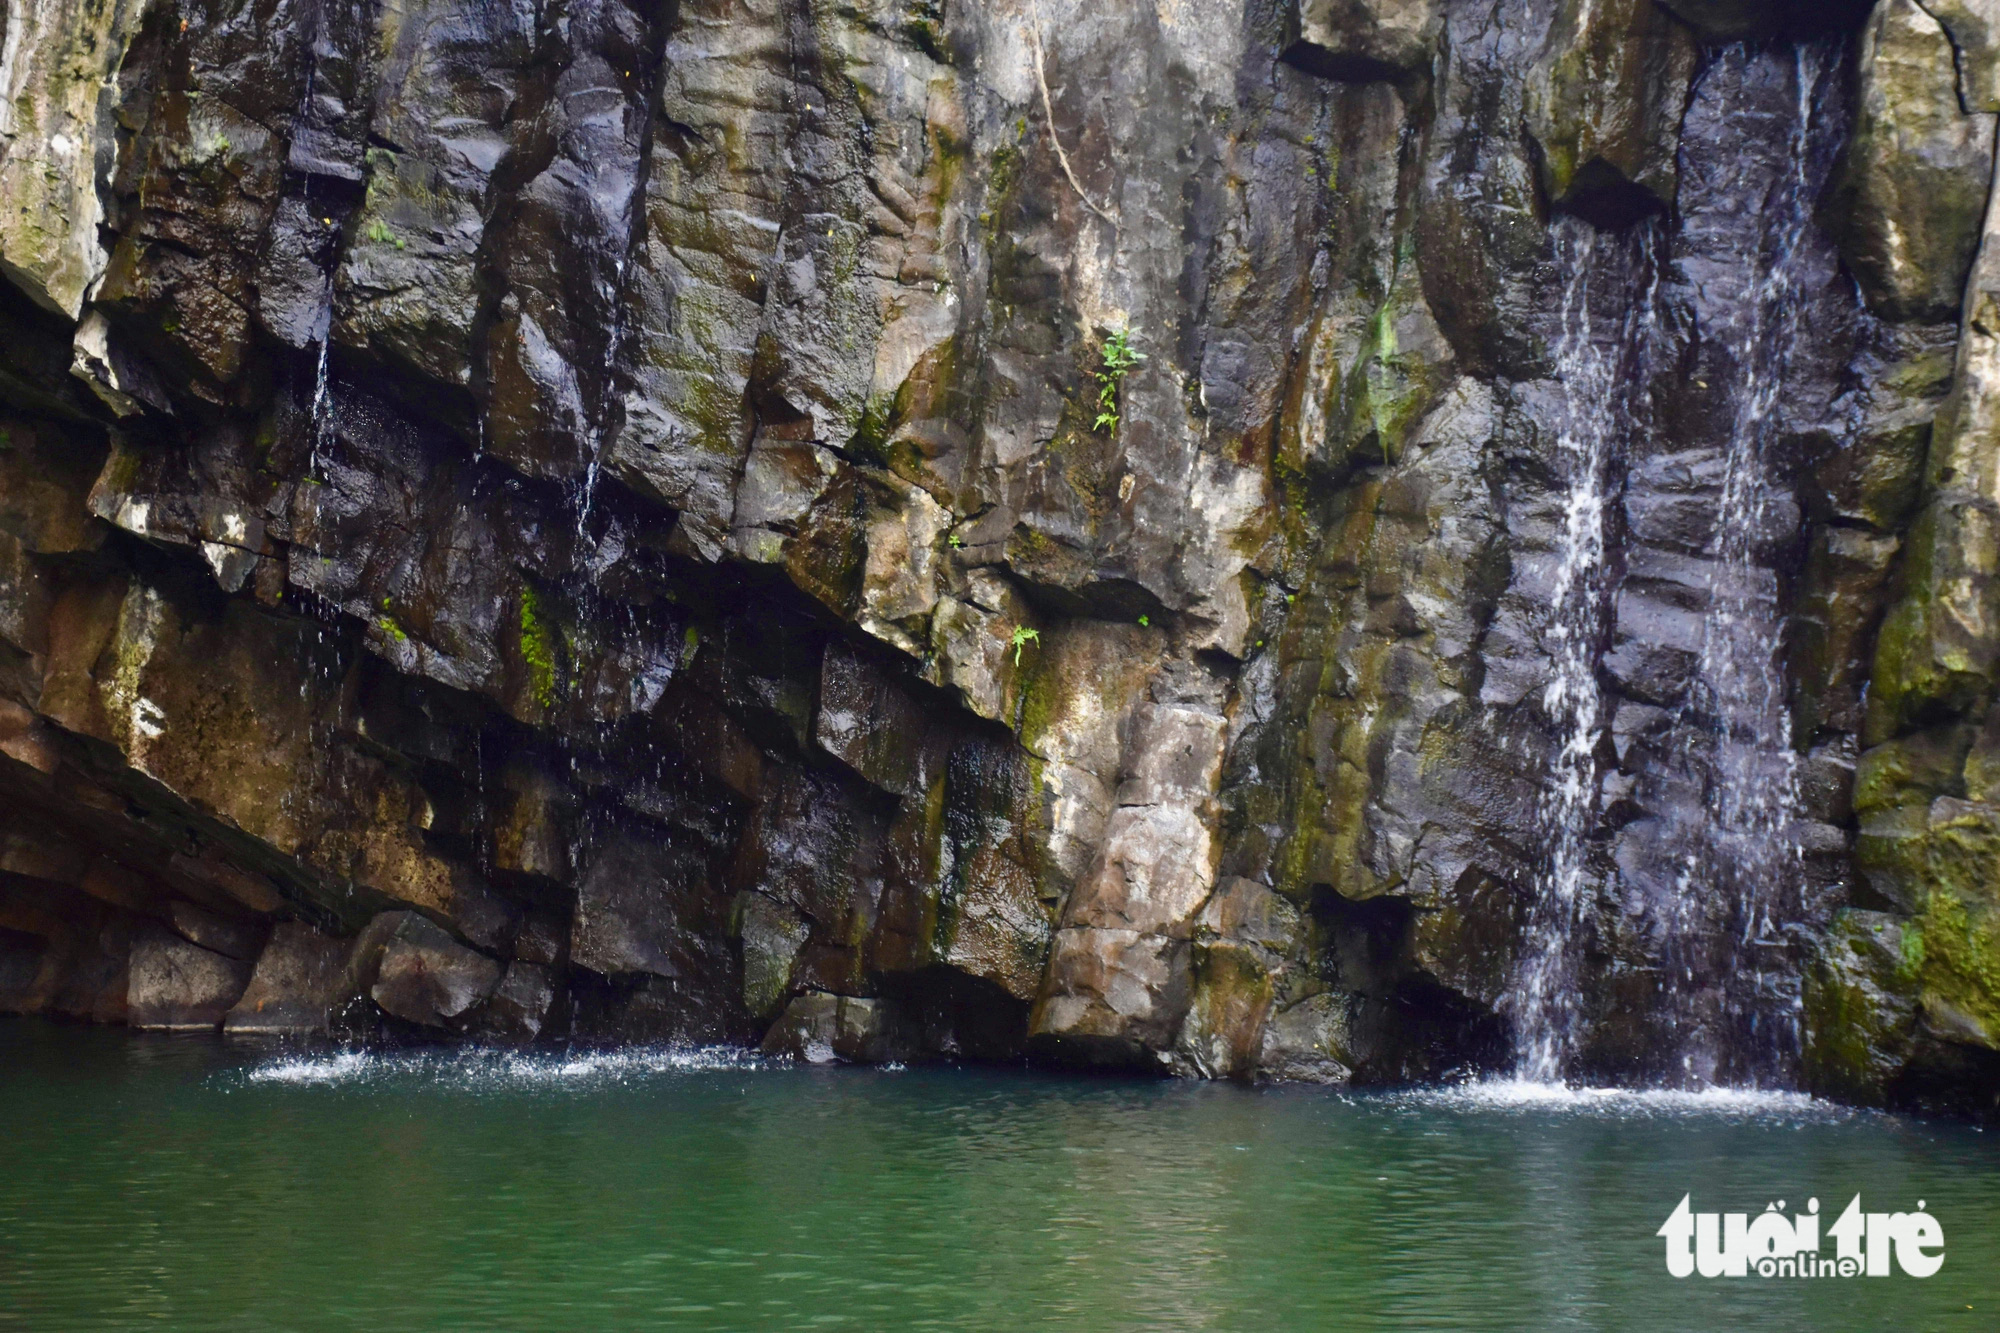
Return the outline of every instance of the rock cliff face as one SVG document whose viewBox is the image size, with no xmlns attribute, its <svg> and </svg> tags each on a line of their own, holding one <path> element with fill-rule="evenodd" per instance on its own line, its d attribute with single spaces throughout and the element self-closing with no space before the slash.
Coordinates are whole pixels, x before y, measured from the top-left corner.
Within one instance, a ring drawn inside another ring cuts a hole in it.
<svg viewBox="0 0 2000 1333">
<path fill-rule="evenodd" d="M 0 78 L 0 1006 L 153 1026 L 393 1038 L 744 1041 L 813 1058 L 1016 1057 L 1238 1077 L 1401 1080 L 1515 1065 L 1613 1081 L 1795 1080 L 1845 1097 L 1992 1109 L 2000 1083 L 2000 279 L 1988 200 L 2000 97 L 2000 12 L 1980 0 L 1786 6 L 1721 0 L 993 0 L 575 0 L 499 9 L 452 0 L 9 0 Z"/>
</svg>

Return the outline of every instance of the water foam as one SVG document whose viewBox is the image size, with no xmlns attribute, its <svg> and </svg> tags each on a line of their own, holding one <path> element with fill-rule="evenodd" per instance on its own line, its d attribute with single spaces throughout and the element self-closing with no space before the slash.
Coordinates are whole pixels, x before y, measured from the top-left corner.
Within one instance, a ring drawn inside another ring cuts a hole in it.
<svg viewBox="0 0 2000 1333">
<path fill-rule="evenodd" d="M 478 1048 L 445 1052 L 336 1052 L 286 1055 L 240 1070 L 241 1082 L 254 1085 L 330 1086 L 385 1083 L 420 1084 L 471 1091 L 521 1090 L 551 1087 L 617 1084 L 660 1075 L 722 1071 L 743 1072 L 780 1067 L 790 1062 L 774 1061 L 745 1048 L 722 1046 L 667 1046 L 534 1054 Z"/>
<path fill-rule="evenodd" d="M 1846 1119 L 1869 1113 L 1818 1099 L 1804 1093 L 1747 1087 L 1657 1088 L 1626 1088 L 1579 1086 L 1511 1078 L 1498 1078 L 1444 1087 L 1415 1089 L 1392 1094 L 1391 1101 L 1415 1107 L 1473 1112 L 1548 1112 L 1619 1119 L 1709 1117 L 1829 1121 Z"/>
</svg>

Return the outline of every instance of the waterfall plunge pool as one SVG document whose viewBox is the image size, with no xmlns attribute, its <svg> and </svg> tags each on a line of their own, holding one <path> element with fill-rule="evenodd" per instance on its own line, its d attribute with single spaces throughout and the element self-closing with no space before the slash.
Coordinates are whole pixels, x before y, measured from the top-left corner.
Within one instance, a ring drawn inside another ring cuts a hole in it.
<svg viewBox="0 0 2000 1333">
<path fill-rule="evenodd" d="M 334 1329 L 939 1328 L 1990 1329 L 2000 1325 L 2000 1132 L 1841 1108 L 1786 1094 L 1576 1092 L 1509 1084 L 1376 1092 L 1069 1078 L 1011 1070 L 770 1066 L 735 1051 L 311 1053 L 0 1019 L 0 1328 Z M 1817 1196 L 1828 1221 L 1858 1192 L 1869 1210 L 1927 1209 L 1943 1227 L 1945 1264 L 1935 1277 L 1793 1280 L 1670 1278 L 1656 1232 L 1686 1193 L 1697 1211 L 1749 1212 Z"/>
</svg>

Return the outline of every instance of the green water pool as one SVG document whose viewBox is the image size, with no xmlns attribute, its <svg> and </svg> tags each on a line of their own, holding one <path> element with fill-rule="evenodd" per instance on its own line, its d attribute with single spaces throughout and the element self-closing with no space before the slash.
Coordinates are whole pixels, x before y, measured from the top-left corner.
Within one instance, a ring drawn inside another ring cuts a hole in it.
<svg viewBox="0 0 2000 1333">
<path fill-rule="evenodd" d="M 29 1329 L 576 1330 L 660 1328 L 1059 1329 L 2000 1329 L 2000 1132 L 1854 1111 L 1784 1096 L 1546 1095 L 1502 1087 L 1379 1093 L 1064 1078 L 1015 1070 L 766 1067 L 731 1052 L 317 1054 L 0 1019 L 0 1327 Z M 1858 1191 L 1869 1210 L 1926 1206 L 1944 1230 L 1946 1263 L 1936 1276 L 1806 1280 L 1670 1278 L 1656 1231 L 1685 1193 L 1698 1209 L 1751 1212 L 1816 1196 L 1832 1214 Z"/>
</svg>

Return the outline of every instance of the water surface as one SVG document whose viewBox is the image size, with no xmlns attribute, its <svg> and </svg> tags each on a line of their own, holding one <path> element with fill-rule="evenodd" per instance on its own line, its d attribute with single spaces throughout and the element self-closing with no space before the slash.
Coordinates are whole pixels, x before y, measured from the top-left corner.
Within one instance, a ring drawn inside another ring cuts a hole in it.
<svg viewBox="0 0 2000 1333">
<path fill-rule="evenodd" d="M 292 1054 L 192 1039 L 0 1019 L 0 1327 L 337 1330 L 727 1328 L 1966 1329 L 2000 1328 L 2000 1134 L 1769 1095 L 1553 1096 L 1504 1087 L 1359 1095 L 1313 1089 L 1064 1079 L 1015 1071 L 767 1067 L 728 1051 L 554 1056 Z M 1945 1229 L 1947 1263 L 1938 1277 L 1806 1282 L 1671 1280 L 1653 1231 L 1689 1190 L 1699 1210 L 1757 1211 L 1774 1199 L 1910 1209 L 1921 1197 Z"/>
</svg>

